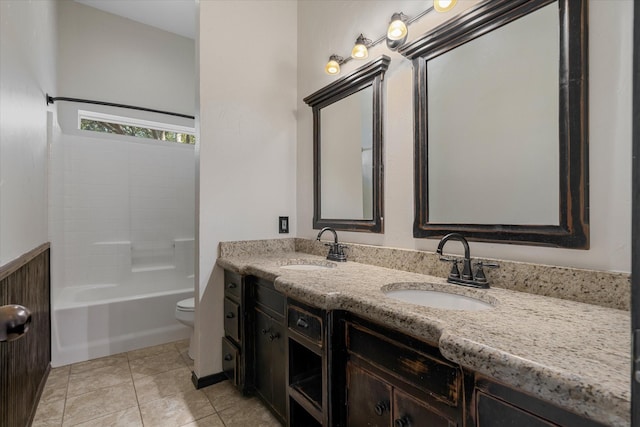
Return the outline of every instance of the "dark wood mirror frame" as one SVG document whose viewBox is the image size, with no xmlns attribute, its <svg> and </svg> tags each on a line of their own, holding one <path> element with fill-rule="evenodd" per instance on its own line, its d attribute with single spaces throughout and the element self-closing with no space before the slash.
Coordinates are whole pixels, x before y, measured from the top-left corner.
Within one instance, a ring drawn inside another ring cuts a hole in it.
<svg viewBox="0 0 640 427">
<path fill-rule="evenodd" d="M 493 242 L 539 245 L 581 249 L 589 249 L 588 178 L 588 10 L 587 0 L 494 0 L 482 2 L 452 20 L 441 25 L 410 44 L 403 46 L 399 51 L 413 62 L 414 82 L 414 168 L 414 191 L 415 197 L 414 238 L 437 238 L 451 232 L 462 233 L 471 240 Z M 555 1 L 559 7 L 560 60 L 559 65 L 559 157 L 560 161 L 559 204 L 559 225 L 508 225 L 429 223 L 428 198 L 427 61 Z"/>
<path fill-rule="evenodd" d="M 383 224 L 383 124 L 382 118 L 383 110 L 383 98 L 382 81 L 391 59 L 384 55 L 379 58 L 368 63 L 305 98 L 304 102 L 311 106 L 313 111 L 314 195 L 314 205 L 313 228 L 318 229 L 325 227 L 332 227 L 337 230 L 356 231 L 363 231 L 377 233 L 382 233 L 384 229 Z M 321 212 L 321 109 L 361 90 L 372 85 L 373 93 L 373 144 L 372 179 L 373 185 L 372 204 L 372 219 L 330 219 L 322 218 Z"/>
</svg>

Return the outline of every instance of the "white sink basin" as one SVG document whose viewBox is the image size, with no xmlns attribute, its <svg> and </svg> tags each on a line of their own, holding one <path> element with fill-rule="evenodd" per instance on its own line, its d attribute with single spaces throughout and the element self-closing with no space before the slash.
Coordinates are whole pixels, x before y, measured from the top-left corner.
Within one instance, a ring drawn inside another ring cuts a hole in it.
<svg viewBox="0 0 640 427">
<path fill-rule="evenodd" d="M 280 268 L 288 270 L 306 271 L 315 270 L 331 269 L 336 267 L 336 264 L 328 261 L 324 261 L 306 260 L 290 260 L 284 261 Z"/>
<path fill-rule="evenodd" d="M 481 300 L 467 296 L 433 290 L 411 289 L 401 289 L 385 291 L 386 296 L 409 303 L 435 308 L 453 310 L 468 310 L 472 311 L 485 310 L 493 308 L 491 304 Z"/>
</svg>

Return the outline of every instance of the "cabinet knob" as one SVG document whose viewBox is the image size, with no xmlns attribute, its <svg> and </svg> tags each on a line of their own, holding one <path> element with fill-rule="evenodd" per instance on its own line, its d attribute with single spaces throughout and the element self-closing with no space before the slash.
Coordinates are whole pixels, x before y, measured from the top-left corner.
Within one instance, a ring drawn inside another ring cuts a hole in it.
<svg viewBox="0 0 640 427">
<path fill-rule="evenodd" d="M 394 427 L 409 427 L 411 424 L 409 420 L 406 416 L 401 417 L 403 418 L 399 418 L 394 421 Z"/>
<path fill-rule="evenodd" d="M 233 289 L 237 287 L 237 285 L 235 283 L 231 282 L 227 284 L 227 288 L 229 289 Z"/>
<path fill-rule="evenodd" d="M 387 411 L 389 410 L 389 402 L 387 401 L 379 401 L 374 407 L 376 415 L 381 416 Z"/>
<path fill-rule="evenodd" d="M 229 312 L 226 314 L 226 318 L 230 318 L 228 319 L 234 318 L 234 316 L 235 316 L 233 312 Z"/>
<path fill-rule="evenodd" d="M 227 353 L 226 355 L 225 353 L 224 359 L 225 361 L 229 361 L 233 360 L 233 356 L 229 353 Z"/>
<path fill-rule="evenodd" d="M 276 332 L 274 335 L 274 333 L 270 334 L 269 339 L 270 341 L 274 341 L 274 340 L 279 338 L 280 337 L 279 333 Z"/>
<path fill-rule="evenodd" d="M 270 329 L 263 329 L 262 328 L 261 333 L 264 335 L 268 334 L 270 331 Z"/>
<path fill-rule="evenodd" d="M 309 327 L 307 320 L 301 317 L 297 319 L 296 325 L 299 327 L 306 329 Z"/>
</svg>

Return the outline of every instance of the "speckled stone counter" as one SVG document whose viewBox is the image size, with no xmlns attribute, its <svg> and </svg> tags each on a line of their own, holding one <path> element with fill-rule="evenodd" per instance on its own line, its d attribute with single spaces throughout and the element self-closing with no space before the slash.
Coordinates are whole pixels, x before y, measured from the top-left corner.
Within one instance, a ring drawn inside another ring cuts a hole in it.
<svg viewBox="0 0 640 427">
<path fill-rule="evenodd" d="M 487 290 L 472 289 L 446 283 L 444 278 L 353 262 L 338 263 L 332 268 L 303 271 L 286 269 L 281 266 L 297 262 L 320 263 L 327 262 L 323 257 L 294 251 L 295 245 L 291 238 L 255 246 L 226 244 L 217 265 L 247 275 L 254 275 L 273 281 L 277 290 L 299 301 L 329 310 L 338 309 L 345 310 L 437 345 L 447 359 L 584 416 L 612 426 L 630 426 L 630 314 L 626 311 L 494 287 Z M 391 288 L 410 288 L 442 290 L 475 297 L 493 305 L 493 309 L 478 311 L 447 310 L 425 307 L 392 299 L 382 292 Z"/>
</svg>

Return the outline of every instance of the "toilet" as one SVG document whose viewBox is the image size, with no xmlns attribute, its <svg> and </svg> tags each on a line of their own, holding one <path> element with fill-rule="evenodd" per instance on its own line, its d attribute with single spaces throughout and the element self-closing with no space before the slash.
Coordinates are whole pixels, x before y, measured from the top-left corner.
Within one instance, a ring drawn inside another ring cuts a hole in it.
<svg viewBox="0 0 640 427">
<path fill-rule="evenodd" d="M 189 298 L 177 302 L 175 312 L 175 316 L 178 321 L 187 326 L 191 328 L 191 332 L 189 340 L 189 347 L 188 354 L 191 359 L 194 359 L 194 352 L 193 350 L 194 342 L 193 338 L 194 334 L 194 321 L 195 303 L 194 298 Z"/>
</svg>

